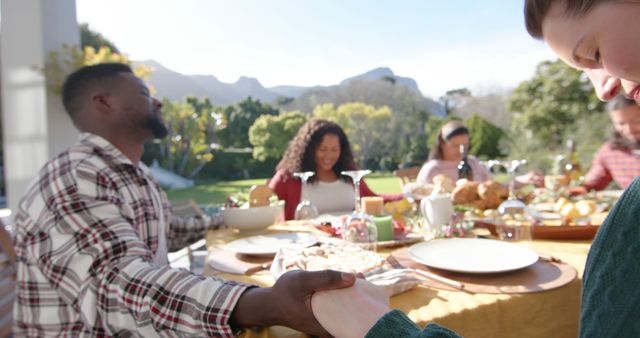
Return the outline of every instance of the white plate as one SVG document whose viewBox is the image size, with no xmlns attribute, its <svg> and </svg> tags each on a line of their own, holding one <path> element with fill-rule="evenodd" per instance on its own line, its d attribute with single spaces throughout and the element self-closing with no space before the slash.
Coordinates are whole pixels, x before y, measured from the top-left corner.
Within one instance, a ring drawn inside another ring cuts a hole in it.
<svg viewBox="0 0 640 338">
<path fill-rule="evenodd" d="M 318 239 L 313 235 L 305 233 L 281 233 L 283 234 L 260 235 L 239 239 L 227 244 L 227 248 L 240 254 L 265 256 L 270 255 L 275 255 L 280 248 L 301 248 L 308 247 L 317 243 Z"/>
<path fill-rule="evenodd" d="M 458 239 L 451 239 L 433 240 L 428 242 L 416 244 L 409 248 L 409 256 L 417 262 L 430 267 L 451 271 L 469 273 L 495 273 L 515 270 L 527 267 L 535 263 L 539 257 L 535 252 L 525 247 L 509 243 L 493 240 L 469 238 L 460 238 Z"/>
</svg>

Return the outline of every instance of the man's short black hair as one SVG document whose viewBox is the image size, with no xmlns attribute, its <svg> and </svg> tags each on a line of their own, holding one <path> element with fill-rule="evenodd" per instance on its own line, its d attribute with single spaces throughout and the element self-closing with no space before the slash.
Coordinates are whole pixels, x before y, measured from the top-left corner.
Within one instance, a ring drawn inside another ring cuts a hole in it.
<svg viewBox="0 0 640 338">
<path fill-rule="evenodd" d="M 103 81 L 115 78 L 119 73 L 133 73 L 129 66 L 121 63 L 105 63 L 101 64 L 93 65 L 83 67 L 75 71 L 66 78 L 62 88 L 62 99 L 64 107 L 74 121 L 81 107 L 81 103 L 94 85 Z"/>
<path fill-rule="evenodd" d="M 606 106 L 607 112 L 610 112 L 624 109 L 628 107 L 637 105 L 637 103 L 633 100 L 629 99 L 622 95 L 618 95 L 613 99 L 611 101 L 607 102 Z"/>
</svg>

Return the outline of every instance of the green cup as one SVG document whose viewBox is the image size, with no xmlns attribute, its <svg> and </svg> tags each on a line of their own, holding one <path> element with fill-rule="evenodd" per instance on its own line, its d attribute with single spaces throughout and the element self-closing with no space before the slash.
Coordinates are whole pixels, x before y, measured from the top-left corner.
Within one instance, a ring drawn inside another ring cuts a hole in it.
<svg viewBox="0 0 640 338">
<path fill-rule="evenodd" d="M 393 225 L 391 216 L 374 216 L 372 217 L 377 229 L 377 241 L 390 241 L 394 239 L 393 232 Z"/>
</svg>

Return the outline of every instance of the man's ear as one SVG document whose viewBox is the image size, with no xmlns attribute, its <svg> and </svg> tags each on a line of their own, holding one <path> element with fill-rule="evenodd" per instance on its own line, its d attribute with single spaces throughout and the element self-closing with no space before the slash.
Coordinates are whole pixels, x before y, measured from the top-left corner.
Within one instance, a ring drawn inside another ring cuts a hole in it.
<svg viewBox="0 0 640 338">
<path fill-rule="evenodd" d="M 91 97 L 91 103 L 96 111 L 102 114 L 110 114 L 113 110 L 113 103 L 110 96 L 106 93 L 97 93 Z"/>
</svg>

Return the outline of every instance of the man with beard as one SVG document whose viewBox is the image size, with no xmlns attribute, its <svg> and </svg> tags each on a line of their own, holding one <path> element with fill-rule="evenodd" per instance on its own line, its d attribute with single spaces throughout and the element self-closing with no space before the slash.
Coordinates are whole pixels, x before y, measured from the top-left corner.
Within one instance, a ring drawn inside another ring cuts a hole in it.
<svg viewBox="0 0 640 338">
<path fill-rule="evenodd" d="M 167 264 L 167 250 L 172 247 L 182 247 L 186 242 L 201 238 L 206 230 L 221 225 L 221 219 L 214 217 L 171 218 L 169 201 L 140 160 L 147 139 L 167 136 L 161 113 L 162 103 L 150 96 L 147 86 L 124 64 L 102 64 L 82 68 L 70 75 L 63 86 L 63 103 L 76 127 L 82 132 L 79 142 L 46 163 L 21 200 L 16 217 L 17 293 L 14 308 L 14 335 L 19 336 L 138 336 L 142 337 L 187 336 L 232 336 L 235 328 L 258 326 L 283 325 L 314 335 L 328 335 L 312 315 L 309 301 L 315 290 L 348 287 L 354 283 L 355 276 L 334 271 L 296 272 L 283 275 L 272 288 L 263 288 L 195 275 L 186 270 L 170 268 Z"/>
<path fill-rule="evenodd" d="M 613 137 L 601 147 L 594 157 L 591 168 L 585 177 L 584 190 L 604 190 L 613 180 L 621 189 L 625 189 L 630 185 L 634 178 L 640 175 L 640 107 L 635 102 L 620 95 L 607 103 L 607 108 L 614 127 Z"/>
</svg>

